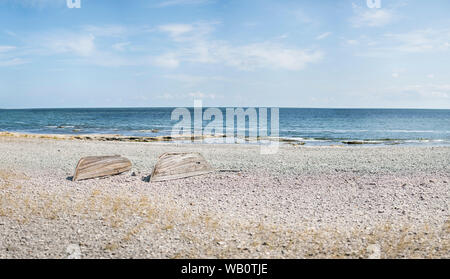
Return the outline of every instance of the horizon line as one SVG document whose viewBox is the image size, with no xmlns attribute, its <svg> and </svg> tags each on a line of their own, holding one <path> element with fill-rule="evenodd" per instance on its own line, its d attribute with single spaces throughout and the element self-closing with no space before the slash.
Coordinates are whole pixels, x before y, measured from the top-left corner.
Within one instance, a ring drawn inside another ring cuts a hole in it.
<svg viewBox="0 0 450 279">
<path fill-rule="evenodd" d="M 450 108 L 431 108 L 409 107 L 354 107 L 300 107 L 278 106 L 201 106 L 204 108 L 266 108 L 292 109 L 368 109 L 372 109 L 374 110 L 379 109 L 392 110 L 396 109 L 401 110 L 450 110 Z M 145 106 L 141 107 L 135 106 L 125 106 L 123 107 L 115 106 L 113 107 L 34 107 L 12 108 L 0 108 L 0 110 L 28 110 L 51 109 L 135 109 L 158 108 L 176 108 L 180 107 L 189 108 L 194 108 L 194 106 Z"/>
</svg>

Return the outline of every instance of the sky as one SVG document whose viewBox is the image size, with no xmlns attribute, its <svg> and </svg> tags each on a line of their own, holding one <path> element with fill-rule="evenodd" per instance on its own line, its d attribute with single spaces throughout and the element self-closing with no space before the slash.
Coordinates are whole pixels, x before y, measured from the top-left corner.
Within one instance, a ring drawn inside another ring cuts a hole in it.
<svg viewBox="0 0 450 279">
<path fill-rule="evenodd" d="M 0 108 L 130 107 L 193 106 L 194 99 L 203 101 L 203 106 L 259 107 L 376 108 L 433 108 L 450 109 L 450 2 L 446 0 L 337 0 L 307 1 L 291 0 L 80 0 L 80 8 L 69 8 L 65 0 L 0 0 Z"/>
</svg>

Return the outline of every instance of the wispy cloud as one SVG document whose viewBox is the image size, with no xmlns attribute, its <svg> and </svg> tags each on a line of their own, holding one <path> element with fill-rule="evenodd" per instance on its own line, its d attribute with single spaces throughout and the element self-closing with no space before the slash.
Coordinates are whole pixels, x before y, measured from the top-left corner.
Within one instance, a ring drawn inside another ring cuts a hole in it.
<svg viewBox="0 0 450 279">
<path fill-rule="evenodd" d="M 21 58 L 12 58 L 14 59 L 4 60 L 0 60 L 0 67 L 12 66 L 23 65 L 21 64 L 26 64 L 29 62 Z"/>
<path fill-rule="evenodd" d="M 161 25 L 156 28 L 162 32 L 167 33 L 173 40 L 178 42 L 185 41 L 200 40 L 205 38 L 209 34 L 214 31 L 215 27 L 220 23 L 216 21 L 210 22 L 200 22 L 189 24 L 183 24 L 177 23 Z"/>
<path fill-rule="evenodd" d="M 411 85 L 401 88 L 401 91 L 405 93 L 414 94 L 418 95 L 422 97 L 429 98 L 446 99 L 450 99 L 450 84 L 418 84 L 414 85 Z"/>
<path fill-rule="evenodd" d="M 9 30 L 6 30 L 3 32 L 9 36 L 13 37 L 17 37 L 17 34 Z"/>
<path fill-rule="evenodd" d="M 180 82 L 186 86 L 190 87 L 194 86 L 211 81 L 219 81 L 223 82 L 226 81 L 230 81 L 230 79 L 224 77 L 218 76 L 203 76 L 199 75 L 181 74 L 172 74 L 168 75 L 164 75 L 163 77 L 167 79 L 169 79 Z"/>
<path fill-rule="evenodd" d="M 376 8 L 361 7 L 353 3 L 353 12 L 354 14 L 350 21 L 354 27 L 363 27 L 367 26 L 372 27 L 379 27 L 387 25 L 393 22 L 395 18 L 395 14 L 393 9 L 384 8 L 374 9 Z"/>
<path fill-rule="evenodd" d="M 131 44 L 130 42 L 119 42 L 121 43 L 116 43 L 112 45 L 112 48 L 117 51 L 121 51 L 122 52 L 126 50 Z"/>
<path fill-rule="evenodd" d="M 178 48 L 171 52 L 164 54 L 158 58 L 158 63 L 164 65 L 175 67 L 181 62 L 210 63 L 222 64 L 244 70 L 254 70 L 260 68 L 295 70 L 302 70 L 307 64 L 317 62 L 323 58 L 323 52 L 316 50 L 301 49 L 294 47 L 290 47 L 269 41 L 243 45 L 234 45 L 226 41 L 211 40 L 208 36 L 214 29 L 216 23 L 198 23 L 193 25 L 189 24 L 173 24 L 160 26 L 159 30 L 167 32 L 173 41 L 182 43 Z"/>
<path fill-rule="evenodd" d="M 202 76 L 193 75 L 183 74 L 175 74 L 173 75 L 165 75 L 163 76 L 164 78 L 172 80 L 183 83 L 184 84 L 189 87 L 197 85 L 206 81 L 207 81 L 207 78 Z"/>
<path fill-rule="evenodd" d="M 260 68 L 266 68 L 292 70 L 299 70 L 304 69 L 307 64 L 318 62 L 323 58 L 323 54 L 321 51 L 313 50 L 306 50 L 295 48 L 286 47 L 286 46 L 269 42 L 266 42 L 234 47 L 230 46 L 221 47 L 218 51 L 218 58 L 228 65 L 237 67 L 237 68 L 245 70 L 252 70 Z"/>
<path fill-rule="evenodd" d="M 395 34 L 391 33 L 383 35 L 386 42 L 392 42 L 390 48 L 394 50 L 405 52 L 412 52 L 441 51 L 450 49 L 450 29 L 442 29 L 438 30 L 432 29 L 426 29 L 422 30 L 416 30 L 405 33 L 399 33 Z"/>
<path fill-rule="evenodd" d="M 17 50 L 17 46 L 5 45 L 0 45 L 0 67 L 15 66 L 29 63 L 30 62 L 26 60 L 18 56 L 20 56 L 20 55 Z"/>
<path fill-rule="evenodd" d="M 154 59 L 154 63 L 158 66 L 166 68 L 176 68 L 179 66 L 180 62 L 179 57 L 178 59 L 177 54 L 173 53 L 167 53 L 162 55 L 155 57 Z"/>
<path fill-rule="evenodd" d="M 234 46 L 226 42 L 213 42 L 205 42 L 193 45 L 190 47 L 184 47 L 174 52 L 165 54 L 157 58 L 157 64 L 168 67 L 175 68 L 182 62 L 220 64 L 236 68 L 242 70 L 270 69 L 299 70 L 304 69 L 306 65 L 320 61 L 324 56 L 322 52 L 317 50 L 311 50 L 288 47 L 278 44 L 267 42 L 238 46 Z"/>
<path fill-rule="evenodd" d="M 332 34 L 331 32 L 326 32 L 322 34 L 321 34 L 316 37 L 316 40 L 321 40 L 326 38 Z"/>
<path fill-rule="evenodd" d="M 177 95 L 169 93 L 162 93 L 164 94 L 160 94 L 156 96 L 157 99 L 161 99 L 168 100 L 175 99 Z"/>
<path fill-rule="evenodd" d="M 196 92 L 182 93 L 173 94 L 171 93 L 164 93 L 157 96 L 158 99 L 172 100 L 176 99 L 180 100 L 187 99 L 208 99 L 212 100 L 216 99 L 223 98 L 223 95 L 212 93 L 206 93 L 199 91 L 194 91 Z"/>
<path fill-rule="evenodd" d="M 315 48 L 300 48 L 296 46 L 291 46 L 273 39 L 247 44 L 237 44 L 224 40 L 215 40 L 213 34 L 220 24 L 217 20 L 209 22 L 181 23 L 162 24 L 149 29 L 145 26 L 138 26 L 131 29 L 120 25 L 98 26 L 91 25 L 67 30 L 51 30 L 44 33 L 37 33 L 30 36 L 28 48 L 33 50 L 34 54 L 47 56 L 58 55 L 65 55 L 70 59 L 89 64 L 109 67 L 132 66 L 155 66 L 174 70 L 184 64 L 215 64 L 229 67 L 240 70 L 251 71 L 260 69 L 297 71 L 304 69 L 307 65 L 318 62 L 324 57 L 323 52 Z M 132 48 L 134 35 L 145 35 L 151 40 L 155 39 L 165 42 L 166 46 L 158 49 L 148 48 L 144 45 Z M 10 50 L 11 46 L 2 46 L 0 51 Z M 326 33 L 320 36 L 324 38 L 330 34 Z"/>
<path fill-rule="evenodd" d="M 131 30 L 121 25 L 87 25 L 82 27 L 82 32 L 85 32 L 93 35 L 97 37 L 118 37 L 128 35 L 131 33 Z"/>
<path fill-rule="evenodd" d="M 445 52 L 450 50 L 450 29 L 430 29 L 415 30 L 402 33 L 386 33 L 374 38 L 371 38 L 364 36 L 354 40 L 347 40 L 346 45 L 357 48 L 357 56 L 390 56 L 398 54 L 431 53 Z"/>
<path fill-rule="evenodd" d="M 95 52 L 95 46 L 94 39 L 95 41 L 95 36 L 91 34 L 85 35 L 70 34 L 66 34 L 61 37 L 53 37 L 47 38 L 47 41 L 45 43 L 47 48 L 55 53 L 72 53 L 81 56 L 89 56 Z"/>
<path fill-rule="evenodd" d="M 359 43 L 359 40 L 351 39 L 350 40 L 346 40 L 345 43 L 347 45 L 359 45 L 360 41 Z"/>
<path fill-rule="evenodd" d="M 211 93 L 205 93 L 198 91 L 196 92 L 194 92 L 188 93 L 188 96 L 196 99 L 215 99 L 223 97 L 223 96 Z"/>
<path fill-rule="evenodd" d="M 11 51 L 17 48 L 15 46 L 1 45 L 0 46 L 0 53 L 2 52 L 6 52 Z"/>
<path fill-rule="evenodd" d="M 157 28 L 161 31 L 169 33 L 169 34 L 173 39 L 178 40 L 180 36 L 187 34 L 185 33 L 190 33 L 195 28 L 190 24 L 169 24 L 165 25 L 162 25 Z"/>
</svg>

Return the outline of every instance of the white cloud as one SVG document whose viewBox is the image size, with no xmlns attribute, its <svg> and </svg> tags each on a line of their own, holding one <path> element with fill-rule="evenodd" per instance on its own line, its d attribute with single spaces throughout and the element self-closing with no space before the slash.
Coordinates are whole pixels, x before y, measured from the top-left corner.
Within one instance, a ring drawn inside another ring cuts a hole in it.
<svg viewBox="0 0 450 279">
<path fill-rule="evenodd" d="M 312 51 L 286 47 L 281 45 L 266 42 L 235 47 L 229 46 L 220 47 L 217 51 L 219 60 L 230 66 L 234 66 L 240 69 L 249 70 L 260 68 L 284 69 L 289 70 L 302 70 L 307 64 L 317 62 L 322 59 L 323 55 L 320 51 Z"/>
<path fill-rule="evenodd" d="M 392 77 L 394 78 L 398 78 L 399 77 L 399 73 L 392 73 Z"/>
<path fill-rule="evenodd" d="M 403 33 L 390 33 L 384 34 L 373 39 L 366 37 L 355 40 L 348 40 L 346 44 L 357 48 L 356 55 L 360 56 L 383 57 L 388 57 L 400 54 L 428 53 L 436 53 L 450 51 L 450 45 L 447 44 L 450 42 L 450 29 L 424 29 L 422 30 L 415 30 Z"/>
<path fill-rule="evenodd" d="M 212 94 L 211 93 L 207 94 L 202 92 L 196 91 L 198 92 L 193 92 L 188 94 L 188 96 L 197 99 L 215 99 L 221 97 L 220 95 Z"/>
<path fill-rule="evenodd" d="M 93 55 L 84 58 L 86 63 L 89 63 L 95 65 L 107 67 L 135 66 L 146 66 L 151 64 L 151 60 L 147 57 L 141 57 L 136 59 L 117 55 L 113 53 L 96 51 Z"/>
<path fill-rule="evenodd" d="M 166 33 L 170 36 L 172 40 L 179 42 L 186 41 L 200 40 L 205 38 L 207 35 L 213 31 L 218 22 L 199 22 L 192 24 L 178 24 L 176 23 L 172 24 L 160 25 L 157 29 L 162 32 Z"/>
<path fill-rule="evenodd" d="M 402 92 L 416 94 L 422 97 L 429 98 L 446 99 L 450 99 L 450 84 L 422 84 L 420 85 L 414 85 L 406 86 L 402 88 Z"/>
<path fill-rule="evenodd" d="M 177 74 L 175 75 L 165 75 L 162 77 L 169 79 L 181 82 L 186 84 L 190 86 L 193 85 L 203 82 L 207 80 L 207 77 L 191 75 L 183 74 Z"/>
<path fill-rule="evenodd" d="M 0 67 L 13 66 L 20 65 L 28 63 L 27 61 L 20 58 L 12 58 L 14 59 L 4 60 L 5 61 L 0 60 Z"/>
<path fill-rule="evenodd" d="M 8 45 L 0 45 L 0 67 L 14 66 L 29 63 L 28 61 L 23 59 L 24 58 L 16 57 L 18 56 L 17 47 Z"/>
<path fill-rule="evenodd" d="M 202 76 L 198 75 L 180 74 L 175 74 L 171 75 L 163 75 L 164 78 L 174 80 L 183 83 L 184 85 L 189 87 L 196 86 L 199 84 L 206 82 L 213 81 L 227 82 L 231 80 L 230 79 L 220 76 Z"/>
<path fill-rule="evenodd" d="M 176 95 L 168 93 L 164 93 L 157 96 L 158 99 L 163 99 L 168 100 L 175 99 L 176 97 Z"/>
<path fill-rule="evenodd" d="M 139 49 L 133 56 L 129 56 L 126 51 L 131 50 L 130 46 L 132 41 L 128 38 L 128 29 L 117 26 L 96 27 L 92 26 L 83 26 L 77 31 L 54 30 L 50 33 L 42 33 L 33 35 L 29 41 L 29 48 L 35 54 L 47 56 L 55 54 L 62 54 L 80 56 L 82 63 L 112 67 L 127 66 L 157 66 L 170 69 L 175 69 L 183 63 L 218 64 L 236 68 L 240 70 L 277 69 L 296 71 L 303 69 L 308 65 L 320 61 L 324 55 L 320 50 L 314 49 L 300 48 L 282 43 L 275 43 L 275 39 L 257 43 L 236 45 L 226 41 L 213 40 L 209 36 L 218 24 L 218 22 L 199 22 L 188 24 L 181 24 L 177 23 L 158 26 L 151 31 L 157 31 L 167 34 L 172 43 L 167 46 L 162 53 L 154 49 L 146 53 L 143 47 L 132 48 Z M 148 29 L 142 27 L 132 28 L 140 34 L 147 33 Z M 118 42 L 110 40 L 120 36 L 122 40 Z M 89 31 L 94 33 L 83 33 Z"/>
<path fill-rule="evenodd" d="M 393 34 L 384 34 L 384 40 L 388 42 L 392 42 L 391 49 L 400 51 L 405 52 L 412 52 L 410 53 L 443 50 L 448 50 L 450 49 L 448 44 L 450 40 L 450 29 L 444 30 L 424 29 L 426 30 L 417 30 L 405 33 Z"/>
<path fill-rule="evenodd" d="M 125 51 L 127 47 L 128 46 L 132 43 L 129 42 L 120 42 L 122 43 L 117 43 L 112 45 L 112 48 L 117 51 Z"/>
<path fill-rule="evenodd" d="M 174 39 L 178 39 L 180 36 L 190 32 L 194 29 L 192 25 L 188 24 L 166 24 L 168 25 L 163 25 L 159 26 L 159 30 L 165 32 L 169 33 L 170 36 Z"/>
<path fill-rule="evenodd" d="M 166 68 L 176 68 L 178 67 L 180 62 L 175 54 L 171 53 L 167 53 L 157 57 L 154 59 L 154 63 L 158 66 L 160 66 Z"/>
<path fill-rule="evenodd" d="M 218 94 L 210 93 L 206 93 L 199 91 L 195 91 L 197 92 L 183 93 L 177 94 L 165 93 L 158 95 L 157 98 L 160 99 L 170 100 L 177 99 L 181 100 L 182 99 L 208 99 L 215 100 L 213 99 L 223 98 L 223 96 Z"/>
<path fill-rule="evenodd" d="M 82 31 L 91 34 L 96 37 L 118 37 L 126 35 L 132 32 L 125 27 L 120 25 L 106 25 L 102 26 L 90 25 L 85 25 L 87 26 L 83 26 Z"/>
<path fill-rule="evenodd" d="M 0 45 L 0 53 L 2 52 L 6 52 L 11 51 L 16 49 L 16 47 L 14 46 Z"/>
<path fill-rule="evenodd" d="M 17 37 L 17 34 L 9 30 L 5 30 L 4 33 L 12 37 Z"/>
<path fill-rule="evenodd" d="M 71 35 L 64 35 L 58 38 L 53 37 L 48 39 L 46 43 L 48 48 L 52 51 L 59 53 L 73 53 L 80 56 L 89 56 L 94 53 L 95 49 L 95 44 L 94 42 L 95 38 L 92 34 L 86 35 L 75 35 L 69 34 Z"/>
<path fill-rule="evenodd" d="M 180 43 L 177 49 L 173 51 L 168 55 L 166 54 L 158 58 L 157 64 L 174 67 L 178 66 L 179 62 L 222 64 L 244 70 L 252 70 L 260 68 L 296 70 L 303 69 L 307 64 L 317 62 L 322 59 L 323 53 L 317 50 L 300 49 L 295 47 L 289 47 L 269 41 L 244 45 L 235 46 L 226 41 L 209 40 L 208 35 L 214 28 L 217 22 L 205 22 L 194 24 L 173 24 L 160 26 L 158 30 L 168 33 L 173 41 Z"/>
<path fill-rule="evenodd" d="M 300 70 L 304 68 L 307 64 L 318 62 L 323 58 L 323 52 L 316 50 L 306 50 L 287 47 L 282 45 L 269 42 L 252 44 L 240 46 L 233 46 L 226 42 L 216 42 L 203 42 L 195 44 L 190 47 L 183 46 L 179 51 L 158 57 L 157 64 L 163 66 L 177 67 L 179 63 L 183 61 L 197 63 L 222 64 L 244 70 L 254 70 L 262 68 L 269 69 Z"/>
<path fill-rule="evenodd" d="M 322 34 L 321 34 L 316 37 L 316 40 L 320 40 L 324 39 L 332 34 L 331 32 L 326 32 Z"/>
<path fill-rule="evenodd" d="M 351 45 L 358 45 L 359 43 L 359 41 L 357 40 L 348 40 L 347 39 L 346 44 Z"/>
<path fill-rule="evenodd" d="M 353 3 L 353 8 L 354 16 L 350 20 L 354 27 L 362 27 L 366 26 L 373 27 L 379 27 L 384 26 L 394 21 L 395 15 L 393 10 L 385 9 L 379 9 L 364 7 L 360 7 L 354 4 Z"/>
</svg>

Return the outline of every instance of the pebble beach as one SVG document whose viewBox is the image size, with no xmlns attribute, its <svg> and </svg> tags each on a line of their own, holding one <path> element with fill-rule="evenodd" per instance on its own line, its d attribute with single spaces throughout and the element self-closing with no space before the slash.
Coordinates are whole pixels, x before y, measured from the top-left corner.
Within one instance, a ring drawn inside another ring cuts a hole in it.
<svg viewBox="0 0 450 279">
<path fill-rule="evenodd" d="M 248 144 L 187 144 L 163 142 L 114 142 L 57 138 L 31 138 L 23 136 L 0 136 L 0 258 L 450 258 L 450 146 L 304 146 L 282 145 L 276 155 L 261 155 L 259 146 Z M 159 155 L 168 151 L 200 152 L 216 171 L 210 174 L 171 181 L 148 183 L 148 178 Z M 133 164 L 132 170 L 116 176 L 75 182 L 70 181 L 77 163 L 82 156 L 115 155 L 126 156 Z"/>
</svg>

